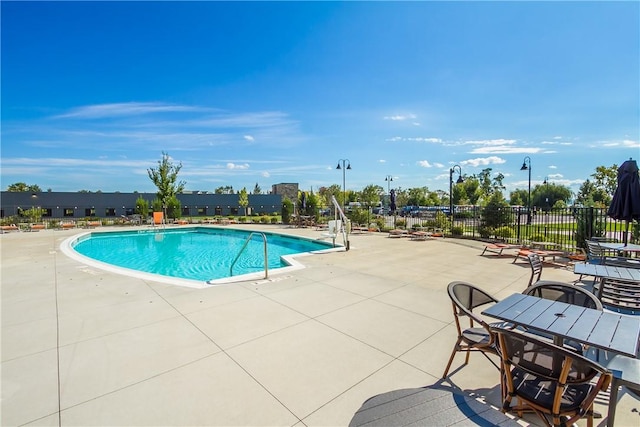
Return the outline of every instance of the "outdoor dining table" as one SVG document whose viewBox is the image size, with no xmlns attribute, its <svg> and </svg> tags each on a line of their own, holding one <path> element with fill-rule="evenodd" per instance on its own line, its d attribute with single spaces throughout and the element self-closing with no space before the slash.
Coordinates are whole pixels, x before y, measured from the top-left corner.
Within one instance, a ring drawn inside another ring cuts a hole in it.
<svg viewBox="0 0 640 427">
<path fill-rule="evenodd" d="M 574 266 L 574 273 L 576 274 L 592 276 L 603 278 L 608 278 L 630 280 L 636 281 L 640 283 L 640 268 L 631 268 L 589 263 L 576 263 Z"/>
<path fill-rule="evenodd" d="M 485 310 L 481 314 L 528 328 L 554 335 L 554 340 L 558 345 L 562 345 L 564 339 L 571 339 L 616 354 L 631 357 L 627 360 L 635 360 L 637 356 L 640 336 L 640 316 L 631 316 L 588 308 L 522 294 L 513 294 Z M 637 370 L 637 364 L 625 365 L 625 372 L 614 372 L 614 387 L 620 384 L 629 385 L 637 384 L 636 374 Z M 617 388 L 609 402 L 609 415 L 608 426 L 612 426 L 617 402 Z"/>
<path fill-rule="evenodd" d="M 632 252 L 640 252 L 640 245 L 634 244 L 629 243 L 625 245 L 624 243 L 616 242 L 599 242 L 600 246 L 604 248 L 623 251 Z"/>
<path fill-rule="evenodd" d="M 628 252 L 636 254 L 640 254 L 640 245 L 636 244 L 629 244 L 609 242 L 599 242 L 600 247 L 607 249 L 614 250 L 622 252 Z"/>
<path fill-rule="evenodd" d="M 513 294 L 482 312 L 483 315 L 509 322 L 530 329 L 552 334 L 557 339 L 556 343 L 561 344 L 564 339 L 574 340 L 607 351 L 632 357 L 637 356 L 640 334 L 640 316 L 631 316 L 610 312 L 597 310 L 584 307 L 522 294 Z"/>
</svg>

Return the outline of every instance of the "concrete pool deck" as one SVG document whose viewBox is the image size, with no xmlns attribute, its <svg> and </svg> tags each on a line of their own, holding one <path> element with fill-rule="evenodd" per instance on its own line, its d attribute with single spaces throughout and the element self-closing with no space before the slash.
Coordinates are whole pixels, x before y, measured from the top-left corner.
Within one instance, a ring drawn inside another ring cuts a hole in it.
<svg viewBox="0 0 640 427">
<path fill-rule="evenodd" d="M 194 289 L 125 276 L 86 266 L 59 252 L 61 242 L 79 230 L 26 232 L 0 235 L 2 296 L 2 401 L 0 425 L 76 425 L 129 426 L 136 425 L 346 426 L 363 402 L 372 396 L 397 389 L 419 387 L 439 382 L 456 337 L 446 286 L 451 280 L 471 281 L 500 299 L 525 288 L 531 271 L 525 262 L 512 263 L 513 257 L 480 256 L 483 246 L 480 242 L 452 239 L 417 241 L 387 238 L 387 233 L 351 234 L 351 251 L 298 258 L 307 268 L 282 275 L 274 274 L 268 279 Z M 464 356 L 458 353 L 446 383 L 483 397 L 495 407 L 500 405 L 498 372 L 483 356 L 472 353 L 469 365 L 463 366 Z M 616 426 L 640 425 L 640 402 L 622 390 L 616 416 Z M 321 230 L 245 225 L 241 228 L 270 230 L 321 239 Z M 572 281 L 578 278 L 570 270 L 546 267 L 542 277 L 549 280 Z M 606 396 L 598 400 L 596 409 L 606 416 Z M 542 423 L 530 413 L 521 424 Z M 595 425 L 605 425 L 606 418 L 596 419 Z"/>
</svg>

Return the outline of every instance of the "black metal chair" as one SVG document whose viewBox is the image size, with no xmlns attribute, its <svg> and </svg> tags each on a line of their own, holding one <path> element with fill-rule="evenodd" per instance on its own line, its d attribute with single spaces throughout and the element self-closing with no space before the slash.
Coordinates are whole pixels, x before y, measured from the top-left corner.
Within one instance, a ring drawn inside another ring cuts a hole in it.
<svg viewBox="0 0 640 427">
<path fill-rule="evenodd" d="M 627 314 L 631 314 L 635 315 L 640 314 L 640 284 L 636 281 L 613 278 L 602 278 L 595 291 L 598 299 L 605 308 Z"/>
<path fill-rule="evenodd" d="M 523 294 L 535 296 L 542 298 L 599 310 L 603 310 L 603 306 L 597 296 L 583 288 L 572 284 L 562 282 L 541 280 L 524 290 Z"/>
<path fill-rule="evenodd" d="M 458 336 L 442 378 L 446 378 L 454 358 L 456 352 L 466 352 L 465 364 L 468 364 L 471 351 L 480 351 L 499 370 L 499 366 L 486 354 L 497 354 L 495 335 L 491 331 L 491 326 L 480 317 L 473 310 L 479 307 L 499 302 L 498 300 L 484 291 L 469 283 L 460 281 L 450 282 L 447 288 L 448 294 L 451 300 Z M 465 321 L 465 316 L 469 321 L 469 328 L 464 328 L 461 323 Z"/>
<path fill-rule="evenodd" d="M 536 253 L 528 253 L 527 258 L 531 268 L 531 275 L 529 280 L 528 287 L 530 287 L 534 283 L 540 280 L 543 268 L 543 264 L 540 256 Z"/>
<path fill-rule="evenodd" d="M 555 281 L 543 281 L 537 282 L 521 293 L 549 300 L 557 301 L 602 311 L 603 306 L 597 296 L 587 290 L 573 284 Z M 584 351 L 583 344 L 569 340 L 564 342 L 565 346 L 580 354 Z M 553 335 L 536 331 L 532 333 L 553 342 Z"/>
<path fill-rule="evenodd" d="M 502 383 L 505 393 L 503 399 L 503 412 L 513 411 L 522 416 L 523 411 L 533 410 L 547 426 L 567 426 L 586 416 L 588 426 L 593 427 L 593 402 L 600 391 L 606 391 L 611 381 L 611 373 L 594 361 L 538 337 L 516 329 L 494 328 L 499 344 L 503 376 Z M 512 406 L 513 400 L 517 398 L 517 406 Z"/>
</svg>

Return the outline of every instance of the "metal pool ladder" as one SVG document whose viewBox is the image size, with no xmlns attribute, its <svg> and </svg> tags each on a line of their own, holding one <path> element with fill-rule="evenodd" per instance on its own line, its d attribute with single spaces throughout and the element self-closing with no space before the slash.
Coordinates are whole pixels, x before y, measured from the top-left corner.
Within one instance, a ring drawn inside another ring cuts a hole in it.
<svg viewBox="0 0 640 427">
<path fill-rule="evenodd" d="M 252 238 L 254 234 L 258 234 L 262 236 L 264 248 L 264 259 L 265 279 L 269 278 L 268 277 L 268 258 L 267 243 L 267 239 L 265 233 L 261 232 L 251 232 L 248 237 L 245 241 L 242 247 L 235 258 L 230 267 L 230 276 L 233 276 L 233 268 L 236 262 Z"/>
</svg>

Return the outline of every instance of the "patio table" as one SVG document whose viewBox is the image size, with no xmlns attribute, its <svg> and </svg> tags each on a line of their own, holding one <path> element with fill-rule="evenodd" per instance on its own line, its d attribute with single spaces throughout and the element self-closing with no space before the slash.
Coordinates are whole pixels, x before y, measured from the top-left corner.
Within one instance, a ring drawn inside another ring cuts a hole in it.
<svg viewBox="0 0 640 427">
<path fill-rule="evenodd" d="M 640 316 L 635 317 L 611 312 L 606 312 L 565 303 L 522 294 L 513 294 L 482 312 L 483 315 L 495 318 L 538 331 L 549 333 L 558 338 L 560 345 L 564 339 L 574 340 L 603 350 L 634 357 L 638 351 L 638 343 L 640 335 Z"/>
<path fill-rule="evenodd" d="M 624 243 L 608 242 L 599 242 L 599 245 L 603 248 L 621 251 L 632 252 L 640 252 L 640 245 L 634 244 L 629 244 L 625 245 Z"/>
<path fill-rule="evenodd" d="M 574 273 L 576 274 L 592 276 L 602 278 L 609 278 L 631 280 L 640 282 L 640 269 L 598 264 L 584 263 L 576 263 L 574 266 Z"/>
<path fill-rule="evenodd" d="M 517 427 L 522 426 L 516 420 L 503 413 L 498 409 L 478 400 L 473 397 L 451 389 L 435 386 L 421 388 L 396 390 L 380 394 L 368 399 L 354 415 L 349 425 L 350 427 L 361 426 L 403 426 L 414 425 L 431 426 L 458 425 Z"/>
</svg>

